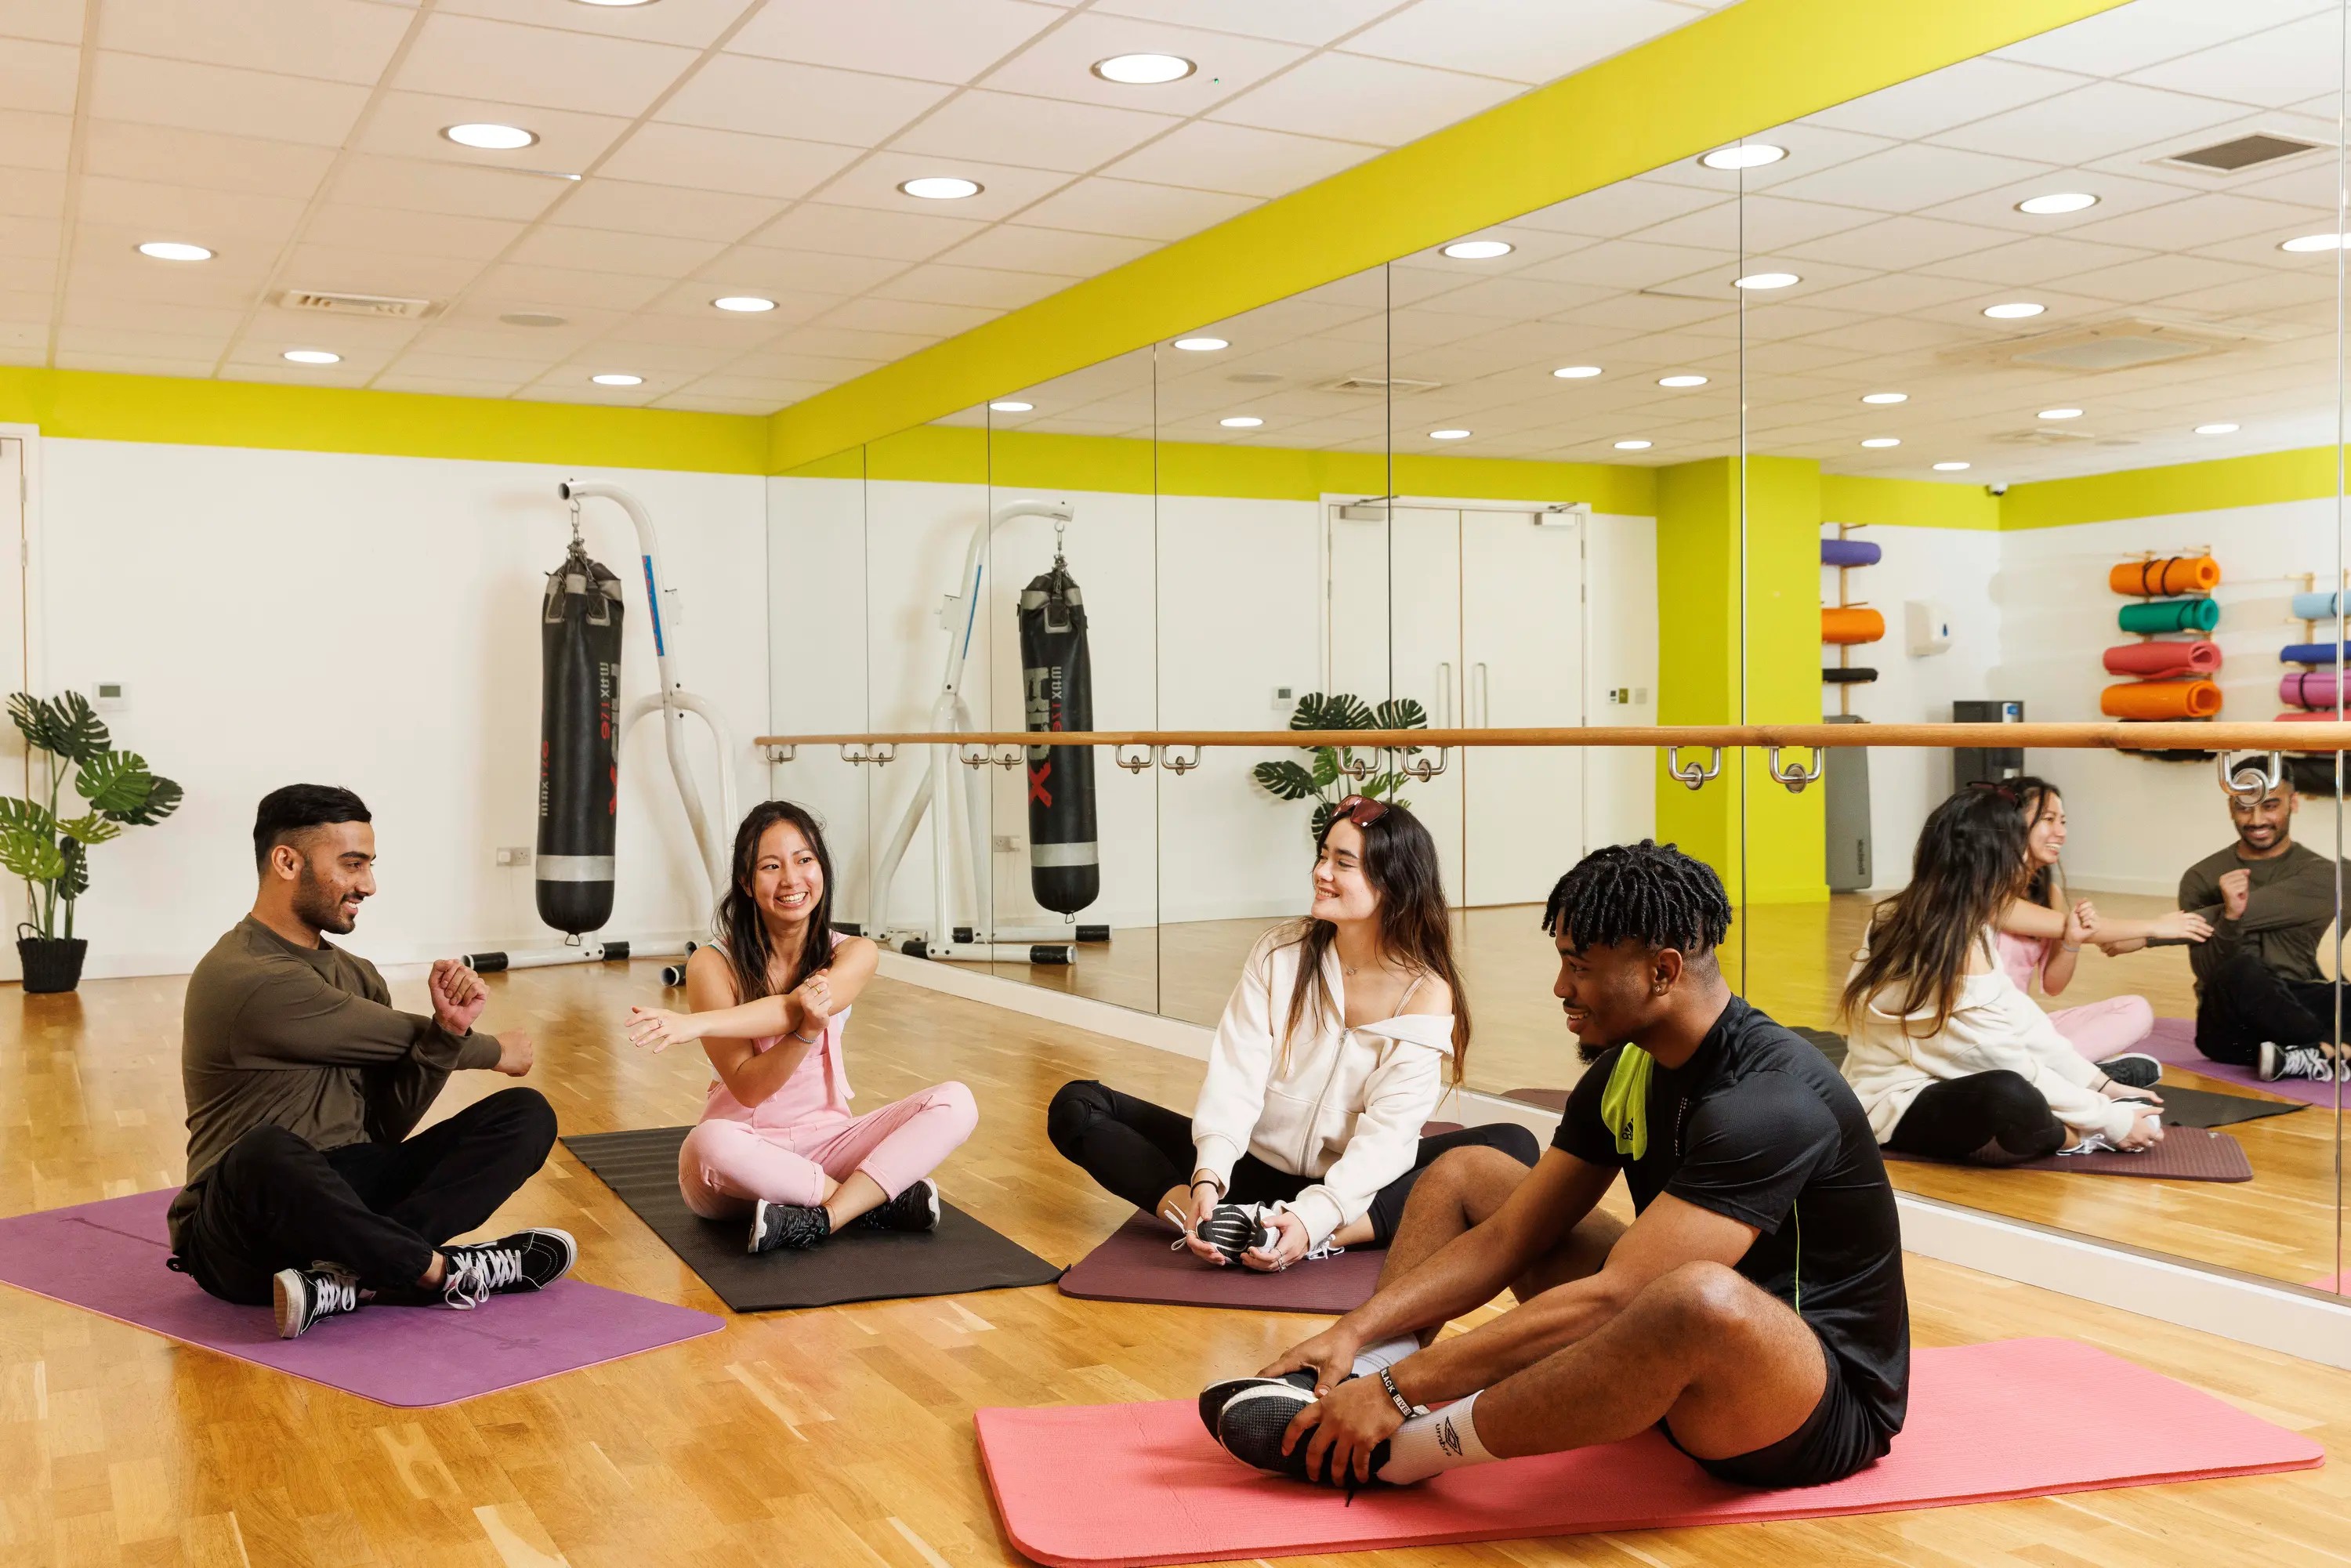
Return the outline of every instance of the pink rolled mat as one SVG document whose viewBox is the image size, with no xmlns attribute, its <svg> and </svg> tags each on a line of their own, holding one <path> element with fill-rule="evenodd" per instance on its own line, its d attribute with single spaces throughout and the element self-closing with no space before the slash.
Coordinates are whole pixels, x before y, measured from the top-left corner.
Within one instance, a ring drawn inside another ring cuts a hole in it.
<svg viewBox="0 0 2351 1568">
<path fill-rule="evenodd" d="M 0 1281 L 210 1351 L 398 1407 L 444 1406 L 714 1333 L 724 1325 L 718 1317 L 566 1279 L 541 1291 L 498 1296 L 473 1312 L 371 1305 L 350 1316 L 329 1319 L 296 1340 L 277 1339 L 270 1309 L 231 1304 L 207 1295 L 190 1279 L 164 1267 L 170 1251 L 165 1217 L 174 1188 L 0 1219 Z"/>
<path fill-rule="evenodd" d="M 1654 1430 L 1609 1447 L 1473 1466 L 1413 1487 L 1363 1490 L 1353 1496 L 1247 1469 L 1213 1445 L 1191 1399 L 1131 1405 L 978 1410 L 976 1420 L 983 1461 L 1008 1536 L 1023 1554 L 1055 1568 L 1219 1561 L 1708 1524 L 1845 1516 L 2314 1468 L 2325 1461 L 2319 1445 L 2189 1386 L 2078 1342 L 2031 1338 L 1915 1352 L 1907 1422 L 1885 1459 L 1842 1481 L 1799 1490 L 1755 1491 L 1714 1479 Z"/>
<path fill-rule="evenodd" d="M 2206 640 L 2181 642 L 2153 641 L 2110 647 L 2104 653 L 2104 667 L 2108 674 L 2150 678 L 2158 678 L 2188 674 L 2209 674 L 2220 669 L 2223 658 L 2217 644 Z"/>
<path fill-rule="evenodd" d="M 2304 1079 L 2261 1080 L 2252 1068 L 2217 1062 L 2204 1056 L 2195 1046 L 2193 1019 L 2158 1017 L 2150 1034 L 2137 1048 L 2162 1062 L 2212 1078 L 2243 1085 L 2260 1093 L 2325 1107 L 2336 1104 L 2337 1083 Z M 2341 1085 L 2344 1104 L 2351 1107 L 2351 1082 Z"/>
<path fill-rule="evenodd" d="M 2288 674 L 2280 678 L 2279 694 L 2281 702 L 2307 710 L 2332 710 L 2336 706 L 2338 684 L 2337 672 L 2329 670 Z"/>
</svg>

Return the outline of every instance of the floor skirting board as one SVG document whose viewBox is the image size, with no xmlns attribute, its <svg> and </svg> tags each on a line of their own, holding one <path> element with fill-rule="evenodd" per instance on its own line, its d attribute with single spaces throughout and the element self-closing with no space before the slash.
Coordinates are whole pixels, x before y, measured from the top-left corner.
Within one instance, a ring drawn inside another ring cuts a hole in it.
<svg viewBox="0 0 2351 1568">
<path fill-rule="evenodd" d="M 2328 1365 L 2351 1369 L 2351 1304 L 2320 1292 L 2239 1272 L 2189 1264 L 2155 1252 L 1905 1193 L 1897 1195 L 1905 1249 L 1930 1258 Z M 1022 984 L 961 965 L 916 959 L 884 952 L 880 972 L 889 978 L 1197 1060 L 1206 1060 L 1212 1031 L 1207 1028 L 1068 993 Z M 1548 1136 L 1557 1119 L 1538 1108 L 1465 1089 L 1450 1098 L 1441 1114 L 1462 1123 L 1512 1121 Z"/>
</svg>

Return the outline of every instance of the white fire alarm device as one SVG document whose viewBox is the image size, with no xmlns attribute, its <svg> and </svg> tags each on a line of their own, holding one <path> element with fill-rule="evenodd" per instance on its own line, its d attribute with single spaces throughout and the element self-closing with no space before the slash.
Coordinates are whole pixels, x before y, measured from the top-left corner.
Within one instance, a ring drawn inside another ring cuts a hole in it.
<svg viewBox="0 0 2351 1568">
<path fill-rule="evenodd" d="M 1908 601 L 1904 605 L 1907 651 L 1910 657 L 1921 657 L 1944 653 L 1949 650 L 1951 635 L 1950 617 L 1942 605 L 1932 601 Z"/>
</svg>

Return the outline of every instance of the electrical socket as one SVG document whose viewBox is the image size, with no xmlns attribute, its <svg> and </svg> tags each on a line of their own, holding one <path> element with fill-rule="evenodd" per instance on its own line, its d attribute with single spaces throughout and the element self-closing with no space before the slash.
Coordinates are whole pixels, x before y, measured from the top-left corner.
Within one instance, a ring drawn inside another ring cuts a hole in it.
<svg viewBox="0 0 2351 1568">
<path fill-rule="evenodd" d="M 1003 854 L 1018 852 L 1021 846 L 1019 836 L 1015 834 L 996 834 L 991 837 L 994 853 Z"/>
<path fill-rule="evenodd" d="M 500 867 L 517 867 L 528 866 L 532 861 L 532 851 L 527 847 L 498 847 L 495 852 L 496 864 Z"/>
</svg>

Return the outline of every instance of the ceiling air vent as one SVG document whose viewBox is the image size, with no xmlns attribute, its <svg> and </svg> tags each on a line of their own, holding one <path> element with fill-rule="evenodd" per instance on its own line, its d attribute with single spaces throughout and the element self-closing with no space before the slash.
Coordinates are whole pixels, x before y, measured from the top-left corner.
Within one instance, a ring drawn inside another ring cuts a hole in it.
<svg viewBox="0 0 2351 1568">
<path fill-rule="evenodd" d="M 2212 173 L 2234 173 L 2314 150 L 2320 144 L 2272 133 L 2253 133 L 2214 144 L 2158 157 L 2151 162 Z"/>
<path fill-rule="evenodd" d="M 1399 377 L 1384 378 L 1367 376 L 1352 376 L 1322 385 L 1320 390 L 1358 394 L 1411 394 L 1438 389 L 1444 382 Z"/>
<path fill-rule="evenodd" d="M 2021 367 L 2088 373 L 2128 369 L 2204 355 L 2272 340 L 2272 333 L 2241 325 L 2169 320 L 2150 317 L 2130 317 L 2091 325 L 2069 327 L 2022 337 L 2007 338 L 1944 352 L 1946 362 Z"/>
<path fill-rule="evenodd" d="M 288 288 L 279 298 L 280 306 L 288 309 L 402 319 L 419 319 L 430 314 L 434 307 L 432 300 L 297 288 Z"/>
</svg>

